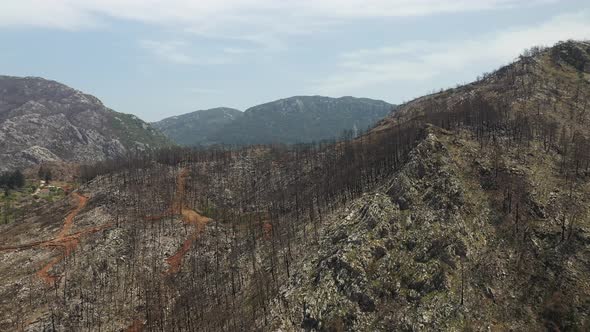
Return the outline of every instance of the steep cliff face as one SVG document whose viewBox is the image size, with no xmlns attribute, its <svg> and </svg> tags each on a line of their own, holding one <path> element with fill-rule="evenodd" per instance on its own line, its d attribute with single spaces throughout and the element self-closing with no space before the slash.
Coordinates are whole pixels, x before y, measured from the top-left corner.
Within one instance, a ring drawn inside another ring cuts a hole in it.
<svg viewBox="0 0 590 332">
<path fill-rule="evenodd" d="M 115 112 L 107 108 L 96 98 L 56 82 L 38 78 L 24 78 L 0 76 L 0 170 L 15 168 L 22 168 L 45 162 L 58 161 L 91 162 L 124 155 L 127 151 L 167 145 L 168 141 L 163 135 L 135 116 Z"/>
</svg>

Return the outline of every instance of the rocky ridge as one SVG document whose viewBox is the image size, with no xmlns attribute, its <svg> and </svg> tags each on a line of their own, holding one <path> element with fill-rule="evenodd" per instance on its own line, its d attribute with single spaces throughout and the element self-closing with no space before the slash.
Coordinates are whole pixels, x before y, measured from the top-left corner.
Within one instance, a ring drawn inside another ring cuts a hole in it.
<svg viewBox="0 0 590 332">
<path fill-rule="evenodd" d="M 333 98 L 318 96 L 296 96 L 275 101 L 252 107 L 242 113 L 232 109 L 220 108 L 195 112 L 165 119 L 152 125 L 161 130 L 177 143 L 183 145 L 197 145 L 228 144 L 232 145 L 309 143 L 315 141 L 338 139 L 344 135 L 355 136 L 369 128 L 394 110 L 395 106 L 385 102 L 371 99 L 347 97 Z"/>
<path fill-rule="evenodd" d="M 91 162 L 122 156 L 131 151 L 160 147 L 171 143 L 159 132 L 133 115 L 118 113 L 104 106 L 101 101 L 94 97 L 73 89 L 54 81 L 31 77 L 24 78 L 4 76 L 0 76 L 0 170 L 23 168 L 42 163 L 49 162 L 69 161 L 78 163 Z"/>
</svg>

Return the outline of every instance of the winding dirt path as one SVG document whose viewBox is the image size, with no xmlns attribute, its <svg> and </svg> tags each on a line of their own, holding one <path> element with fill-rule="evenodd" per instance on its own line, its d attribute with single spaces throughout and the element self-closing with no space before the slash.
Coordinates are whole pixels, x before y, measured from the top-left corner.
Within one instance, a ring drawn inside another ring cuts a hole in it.
<svg viewBox="0 0 590 332">
<path fill-rule="evenodd" d="M 144 220 L 154 221 L 161 220 L 168 217 L 175 216 L 182 216 L 184 222 L 194 226 L 195 230 L 191 234 L 183 243 L 181 247 L 171 256 L 166 259 L 169 266 L 167 270 L 163 273 L 168 275 L 178 273 L 182 265 L 182 260 L 191 248 L 192 243 L 196 241 L 204 230 L 207 224 L 213 220 L 200 214 L 196 211 L 186 207 L 184 201 L 186 182 L 186 178 L 190 172 L 187 168 L 183 168 L 179 173 L 176 179 L 176 185 L 175 194 L 170 207 L 164 213 L 157 215 L 150 215 L 144 216 Z"/>
<path fill-rule="evenodd" d="M 112 226 L 114 224 L 110 223 L 95 227 L 88 228 L 71 234 L 71 231 L 75 218 L 88 203 L 88 197 L 76 192 L 72 194 L 78 201 L 75 208 L 67 215 L 64 221 L 63 226 L 55 238 L 43 241 L 37 241 L 14 246 L 0 247 L 0 252 L 5 251 L 13 251 L 29 249 L 40 247 L 50 248 L 51 249 L 58 248 L 63 251 L 61 255 L 52 259 L 52 260 L 43 266 L 35 274 L 48 285 L 53 285 L 61 276 L 50 275 L 49 271 L 57 264 L 69 256 L 78 245 L 82 237 L 103 230 Z"/>
<path fill-rule="evenodd" d="M 71 194 L 79 200 L 75 208 L 66 217 L 62 228 L 55 238 L 44 241 L 37 241 L 14 246 L 0 247 L 0 252 L 28 249 L 37 247 L 58 248 L 63 251 L 61 255 L 53 259 L 42 267 L 36 274 L 41 279 L 49 285 L 54 284 L 62 276 L 56 276 L 49 273 L 53 267 L 62 261 L 71 254 L 79 244 L 81 237 L 111 227 L 113 223 L 87 229 L 74 233 L 70 234 L 75 218 L 86 205 L 89 198 L 76 192 Z M 194 226 L 194 230 L 189 237 L 185 240 L 180 248 L 171 256 L 165 259 L 169 266 L 164 274 L 175 274 L 179 272 L 182 265 L 183 258 L 188 252 L 193 244 L 199 237 L 204 230 L 206 226 L 212 219 L 204 216 L 194 210 L 187 208 L 184 203 L 186 180 L 190 170 L 183 168 L 177 177 L 175 196 L 169 209 L 161 215 L 151 216 L 145 216 L 144 220 L 160 220 L 170 216 L 178 215 L 182 216 L 184 222 L 190 225 Z"/>
<path fill-rule="evenodd" d="M 204 216 L 193 210 L 185 207 L 184 200 L 186 181 L 189 171 L 187 168 L 183 168 L 178 175 L 176 179 L 176 183 L 175 196 L 170 207 L 164 213 L 157 215 L 148 215 L 144 216 L 143 220 L 156 221 L 161 220 L 173 216 L 182 216 L 184 222 L 194 226 L 195 230 L 190 235 L 183 243 L 181 247 L 171 256 L 166 259 L 169 268 L 162 274 L 167 275 L 172 275 L 178 273 L 181 268 L 183 259 L 190 249 L 193 242 L 197 240 L 207 225 L 212 219 Z M 144 330 L 145 324 L 141 321 L 136 319 L 125 330 L 125 332 L 140 332 Z"/>
<path fill-rule="evenodd" d="M 173 256 L 169 257 L 166 261 L 169 265 L 169 267 L 165 274 L 175 274 L 179 272 L 181 267 L 183 258 L 187 254 L 191 247 L 192 243 L 196 241 L 204 230 L 207 224 L 212 221 L 212 219 L 201 215 L 193 210 L 183 208 L 181 212 L 182 213 L 183 221 L 194 226 L 195 229 L 188 239 L 186 239 L 181 247 Z"/>
<path fill-rule="evenodd" d="M 73 225 L 73 220 L 83 207 L 87 204 L 88 198 L 78 193 L 72 194 L 78 198 L 78 203 L 75 209 L 69 213 L 64 221 L 64 225 L 56 237 L 48 240 L 31 242 L 19 245 L 10 246 L 4 247 L 0 247 L 0 251 L 8 251 L 26 249 L 35 247 L 40 246 L 49 245 L 62 242 L 70 237 L 74 235 L 78 235 L 86 232 L 83 231 L 75 233 L 68 236 L 67 235 L 70 231 Z"/>
<path fill-rule="evenodd" d="M 195 230 L 191 234 L 183 243 L 181 247 L 171 256 L 165 259 L 169 266 L 167 270 L 163 273 L 168 275 L 178 273 L 182 265 L 182 261 L 184 257 L 188 252 L 193 244 L 199 237 L 204 230 L 207 224 L 212 221 L 212 219 L 201 215 L 197 211 L 187 208 L 184 203 L 184 199 L 186 182 L 186 178 L 190 172 L 187 168 L 183 168 L 178 175 L 176 181 L 176 186 L 175 197 L 169 210 L 169 214 L 164 213 L 164 217 L 170 214 L 182 216 L 184 222 L 194 226 Z M 153 220 L 161 216 L 147 216 L 147 220 Z"/>
<path fill-rule="evenodd" d="M 176 178 L 176 185 L 175 194 L 170 207 L 166 209 L 163 213 L 155 215 L 146 215 L 142 218 L 147 221 L 158 221 L 170 217 L 182 214 L 183 200 L 184 199 L 185 187 L 186 178 L 188 174 L 188 169 L 183 168 Z"/>
<path fill-rule="evenodd" d="M 45 247 L 61 247 L 63 251 L 63 254 L 55 258 L 41 268 L 36 274 L 49 285 L 53 284 L 61 277 L 52 275 L 49 272 L 54 266 L 70 255 L 73 250 L 77 247 L 80 237 L 83 232 L 77 232 L 79 233 L 69 235 L 73 224 L 74 219 L 86 205 L 88 201 L 88 198 L 78 193 L 72 194 L 78 199 L 78 203 L 75 209 L 68 214 L 64 221 L 64 224 L 61 230 L 55 239 L 42 244 Z"/>
<path fill-rule="evenodd" d="M 29 249 L 41 246 L 52 247 L 61 246 L 62 243 L 66 242 L 71 241 L 75 238 L 78 238 L 107 228 L 113 225 L 111 222 L 102 226 L 99 226 L 87 229 L 65 236 L 62 238 L 54 238 L 47 240 L 41 241 L 37 241 L 14 246 L 0 247 L 0 252 L 5 251 L 13 251 Z"/>
<path fill-rule="evenodd" d="M 77 197 L 78 203 L 75 209 L 67 215 L 66 219 L 65 219 L 63 228 L 57 236 L 58 239 L 63 238 L 69 233 L 73 225 L 74 218 L 78 215 L 81 210 L 85 207 L 88 202 L 88 197 L 82 195 L 78 193 L 74 193 L 73 196 Z"/>
</svg>

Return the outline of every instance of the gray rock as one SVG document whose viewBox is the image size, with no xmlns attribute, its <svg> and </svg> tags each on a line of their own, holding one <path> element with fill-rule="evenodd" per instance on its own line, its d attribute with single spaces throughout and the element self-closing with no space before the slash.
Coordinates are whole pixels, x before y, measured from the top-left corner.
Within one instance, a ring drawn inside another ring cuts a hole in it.
<svg viewBox="0 0 590 332">
<path fill-rule="evenodd" d="M 45 162 L 68 161 L 83 163 L 121 156 L 137 148 L 142 149 L 161 146 L 169 144 L 168 140 L 160 133 L 136 117 L 115 112 L 107 108 L 96 98 L 56 82 L 40 78 L 0 76 L 0 171 L 18 168 L 24 168 Z"/>
</svg>

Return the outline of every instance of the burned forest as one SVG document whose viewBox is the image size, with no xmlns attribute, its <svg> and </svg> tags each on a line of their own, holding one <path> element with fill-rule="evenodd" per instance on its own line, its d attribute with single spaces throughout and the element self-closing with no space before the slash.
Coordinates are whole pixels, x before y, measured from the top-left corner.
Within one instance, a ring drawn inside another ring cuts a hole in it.
<svg viewBox="0 0 590 332">
<path fill-rule="evenodd" d="M 569 41 L 547 48 L 529 49 L 514 62 L 470 83 L 409 101 L 366 132 L 336 141 L 288 145 L 212 146 L 205 148 L 163 147 L 158 149 L 129 151 L 125 156 L 79 166 L 76 189 L 61 199 L 30 208 L 19 221 L 0 225 L 0 331 L 302 331 L 524 330 L 581 331 L 590 327 L 590 181 L 590 43 Z"/>
</svg>

